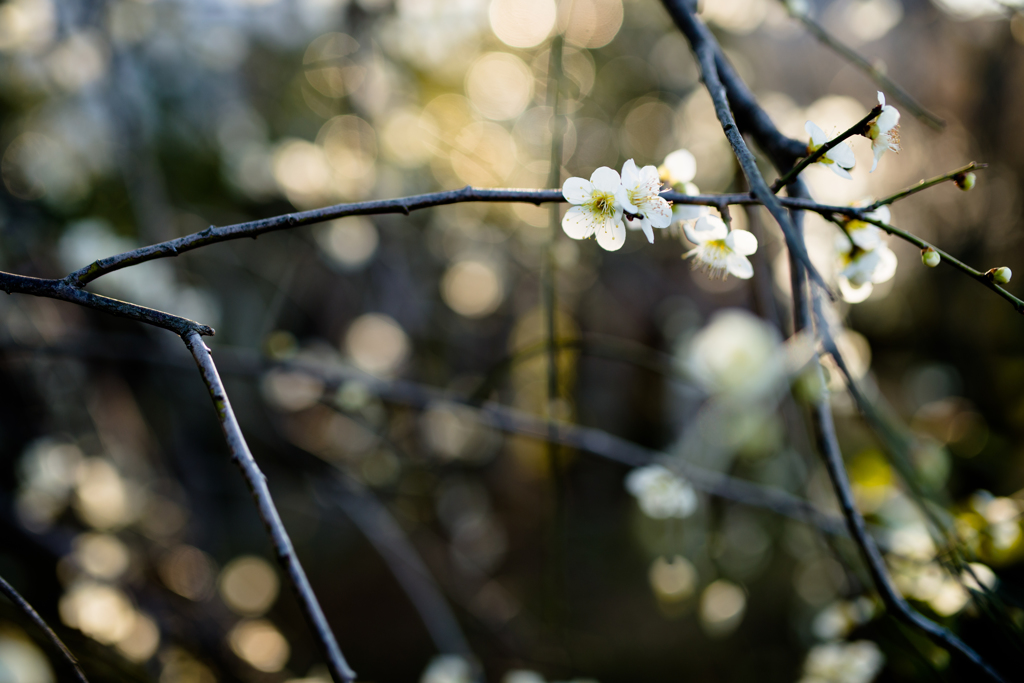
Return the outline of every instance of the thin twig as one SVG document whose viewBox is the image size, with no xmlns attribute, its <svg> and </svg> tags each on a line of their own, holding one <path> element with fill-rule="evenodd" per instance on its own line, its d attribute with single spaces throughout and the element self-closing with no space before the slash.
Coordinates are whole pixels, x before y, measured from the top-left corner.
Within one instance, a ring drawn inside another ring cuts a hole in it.
<svg viewBox="0 0 1024 683">
<path fill-rule="evenodd" d="M 297 556 L 271 496 L 265 477 L 252 456 L 233 411 L 226 392 L 209 350 L 196 331 L 190 331 L 182 336 L 201 373 L 212 399 L 234 463 L 239 467 L 256 502 L 259 513 L 273 545 L 278 561 L 285 573 L 314 632 L 335 683 L 353 683 L 355 675 L 344 658 Z"/>
<path fill-rule="evenodd" d="M 0 592 L 4 595 L 34 623 L 46 636 L 51 643 L 62 655 L 74 670 L 76 678 L 82 683 L 89 683 L 76 658 L 56 634 L 28 602 L 4 579 L 0 576 Z"/>
<path fill-rule="evenodd" d="M 972 162 L 960 168 L 927 180 L 922 180 L 910 187 L 875 202 L 865 208 L 865 212 L 870 212 L 884 205 L 888 205 L 916 193 L 947 181 L 961 182 L 966 174 L 974 170 L 987 168 L 988 164 Z"/>
<path fill-rule="evenodd" d="M 214 334 L 213 328 L 191 320 L 134 304 L 103 296 L 72 287 L 63 280 L 42 279 L 0 272 L 0 288 L 8 294 L 18 293 L 70 302 L 172 331 L 180 335 L 194 331 L 206 337 Z"/>
<path fill-rule="evenodd" d="M 934 130 L 940 131 L 947 125 L 944 120 L 926 109 L 912 96 L 904 89 L 871 64 L 868 60 L 851 48 L 834 37 L 824 28 L 804 13 L 795 13 L 791 11 L 790 14 L 800 21 L 817 39 L 863 72 L 883 90 L 887 92 L 910 111 L 910 113 Z"/>
<path fill-rule="evenodd" d="M 777 192 L 797 178 L 802 171 L 812 164 L 818 161 L 834 148 L 852 136 L 865 134 L 869 129 L 871 122 L 881 114 L 882 105 L 876 105 L 864 118 L 839 135 L 823 144 L 811 154 L 800 161 L 782 177 L 775 181 L 771 187 L 772 192 Z"/>
</svg>

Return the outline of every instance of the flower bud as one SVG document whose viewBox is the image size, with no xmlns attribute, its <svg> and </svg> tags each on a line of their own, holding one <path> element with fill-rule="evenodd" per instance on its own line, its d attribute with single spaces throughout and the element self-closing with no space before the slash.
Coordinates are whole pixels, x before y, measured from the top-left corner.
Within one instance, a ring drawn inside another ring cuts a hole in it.
<svg viewBox="0 0 1024 683">
<path fill-rule="evenodd" d="M 941 261 L 941 257 L 937 251 L 930 247 L 922 250 L 922 261 L 925 266 L 932 268 L 936 267 Z"/>
<path fill-rule="evenodd" d="M 963 191 L 969 191 L 976 185 L 976 175 L 972 171 L 963 175 L 957 176 L 954 179 L 955 184 Z"/>
<path fill-rule="evenodd" d="M 1011 269 L 1007 267 L 999 267 L 990 270 L 988 273 L 995 282 L 1001 284 L 1006 284 L 1010 282 L 1012 275 Z"/>
</svg>

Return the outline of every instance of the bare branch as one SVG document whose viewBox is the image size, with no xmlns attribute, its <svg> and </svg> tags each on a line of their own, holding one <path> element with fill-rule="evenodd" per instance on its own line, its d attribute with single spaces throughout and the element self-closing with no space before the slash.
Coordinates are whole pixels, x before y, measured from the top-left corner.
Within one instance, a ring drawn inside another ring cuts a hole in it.
<svg viewBox="0 0 1024 683">
<path fill-rule="evenodd" d="M 30 604 L 4 579 L 0 576 L 0 592 L 4 595 L 42 631 L 50 642 L 62 655 L 74 670 L 76 679 L 83 683 L 89 682 L 75 657 L 55 633 Z"/>
<path fill-rule="evenodd" d="M 963 167 L 927 180 L 922 180 L 912 186 L 885 198 L 876 201 L 864 209 L 868 212 L 873 211 L 881 206 L 890 204 L 916 193 L 947 181 L 962 182 L 966 174 L 974 170 L 987 168 L 987 164 L 972 162 Z"/>
<path fill-rule="evenodd" d="M 195 332 L 204 336 L 212 336 L 214 332 L 213 328 L 191 320 L 134 304 L 103 296 L 75 288 L 63 280 L 50 280 L 0 272 L 0 288 L 8 294 L 19 293 L 70 302 L 172 331 L 180 335 Z"/>
<path fill-rule="evenodd" d="M 285 573 L 314 632 L 335 683 L 353 683 L 355 676 L 339 648 L 278 513 L 264 476 L 250 452 L 233 411 L 209 349 L 196 331 L 190 331 L 182 336 L 201 373 L 212 399 L 234 463 L 239 467 L 257 505 L 258 511 L 270 538 L 278 561 Z"/>
<path fill-rule="evenodd" d="M 700 66 L 704 84 L 714 103 L 716 114 L 751 189 L 752 195 L 763 203 L 781 228 L 789 250 L 795 253 L 810 275 L 826 291 L 830 290 L 811 262 L 807 250 L 778 199 L 766 183 L 757 165 L 756 159 L 745 143 L 729 105 L 727 92 L 719 77 L 716 61 L 717 44 L 707 28 L 697 18 L 686 0 L 663 0 L 664 5 L 677 25 L 687 38 Z"/>
</svg>

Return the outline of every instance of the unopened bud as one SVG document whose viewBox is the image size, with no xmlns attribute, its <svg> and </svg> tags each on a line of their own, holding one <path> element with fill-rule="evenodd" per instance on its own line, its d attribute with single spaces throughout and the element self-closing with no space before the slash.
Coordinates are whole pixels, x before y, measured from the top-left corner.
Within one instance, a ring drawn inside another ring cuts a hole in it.
<svg viewBox="0 0 1024 683">
<path fill-rule="evenodd" d="M 999 267 L 988 270 L 986 274 L 995 282 L 1001 284 L 1006 284 L 1010 282 L 1012 275 L 1011 269 L 1007 267 Z"/>
<path fill-rule="evenodd" d="M 922 261 L 925 266 L 932 268 L 938 266 L 941 261 L 941 257 L 937 251 L 930 247 L 922 250 Z"/>
<path fill-rule="evenodd" d="M 976 185 L 976 175 L 972 171 L 963 175 L 958 176 L 954 178 L 955 185 L 963 191 L 969 191 Z"/>
</svg>

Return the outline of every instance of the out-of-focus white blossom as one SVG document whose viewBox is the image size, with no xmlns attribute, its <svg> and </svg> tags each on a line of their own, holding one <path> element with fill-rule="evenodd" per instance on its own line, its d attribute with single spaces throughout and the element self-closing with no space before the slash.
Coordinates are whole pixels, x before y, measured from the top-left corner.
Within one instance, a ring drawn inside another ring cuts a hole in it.
<svg viewBox="0 0 1024 683">
<path fill-rule="evenodd" d="M 693 257 L 695 266 L 699 264 L 707 271 L 712 278 L 725 278 L 728 273 L 740 279 L 750 279 L 753 274 L 753 268 L 747 257 L 757 250 L 757 239 L 752 233 L 742 230 L 729 230 L 723 220 L 715 216 L 705 215 L 697 220 L 696 224 L 692 227 L 684 223 L 684 231 L 688 240 L 698 246 L 684 254 L 683 258 Z"/>
<path fill-rule="evenodd" d="M 865 221 L 854 219 L 846 222 L 843 227 L 850 239 L 857 248 L 868 251 L 878 248 L 882 243 L 884 235 L 883 231 L 875 225 Z M 888 206 L 882 206 L 864 216 L 884 223 L 889 223 L 891 219 L 891 213 Z"/>
<path fill-rule="evenodd" d="M 642 229 L 650 244 L 654 239 L 652 227 L 663 228 L 668 227 L 672 221 L 672 210 L 670 204 L 660 196 L 661 182 L 658 171 L 652 164 L 637 170 L 635 162 L 630 158 L 623 166 L 621 180 L 629 201 L 643 217 L 639 219 L 627 218 L 626 224 L 631 230 Z"/>
<path fill-rule="evenodd" d="M 850 643 L 840 642 L 823 644 L 813 647 L 808 653 L 804 666 L 804 676 L 799 683 L 868 683 L 874 679 L 881 670 L 885 660 L 884 656 L 876 644 L 871 641 L 863 640 Z"/>
<path fill-rule="evenodd" d="M 875 613 L 875 604 L 868 598 L 862 597 L 852 601 L 837 601 L 829 605 L 816 615 L 811 626 L 814 635 L 823 640 L 836 640 L 846 637 L 854 628 L 871 620 Z"/>
<path fill-rule="evenodd" d="M 885 282 L 894 276 L 898 263 L 897 258 L 885 243 L 870 251 L 856 250 L 840 256 L 840 268 L 838 280 L 842 296 L 848 303 L 858 303 L 866 300 L 873 290 L 873 285 Z"/>
<path fill-rule="evenodd" d="M 589 181 L 575 176 L 567 179 L 563 185 L 563 196 L 572 206 L 562 219 L 562 228 L 570 238 L 579 240 L 594 236 L 601 247 L 610 251 L 618 250 L 623 246 L 626 234 L 622 219 L 623 209 L 638 212 L 636 207 L 630 202 L 618 173 L 609 167 L 600 167 L 594 171 Z"/>
<path fill-rule="evenodd" d="M 685 518 L 693 514 L 697 506 L 697 496 L 689 482 L 660 465 L 650 465 L 632 470 L 626 478 L 625 485 L 629 493 L 636 497 L 639 505 L 644 514 L 654 519 Z"/>
<path fill-rule="evenodd" d="M 722 394 L 743 398 L 756 399 L 772 388 L 785 374 L 786 355 L 778 331 L 771 325 L 742 309 L 728 309 L 715 314 L 710 323 L 693 337 L 683 363 L 683 370 L 709 393 Z"/>
<path fill-rule="evenodd" d="M 660 180 L 679 191 L 696 176 L 696 160 L 693 154 L 685 149 L 679 149 L 667 155 L 663 163 L 658 169 Z"/>
<path fill-rule="evenodd" d="M 848 179 L 853 178 L 849 172 L 854 167 L 856 162 L 853 150 L 843 141 L 825 153 L 817 162 L 826 166 L 841 177 Z M 814 154 L 820 148 L 830 140 L 824 131 L 811 121 L 807 121 L 804 128 L 810 137 L 810 141 L 807 148 L 808 155 Z"/>
<path fill-rule="evenodd" d="M 900 149 L 899 124 L 900 114 L 894 107 L 885 104 L 885 96 L 880 90 L 877 94 L 879 104 L 883 106 L 881 112 L 870 125 L 867 137 L 871 139 L 874 158 L 871 173 L 876 169 L 878 161 L 884 152 L 888 150 L 897 153 Z"/>
<path fill-rule="evenodd" d="M 466 659 L 457 655 L 440 655 L 432 659 L 420 678 L 420 683 L 472 683 L 472 667 Z"/>
</svg>

